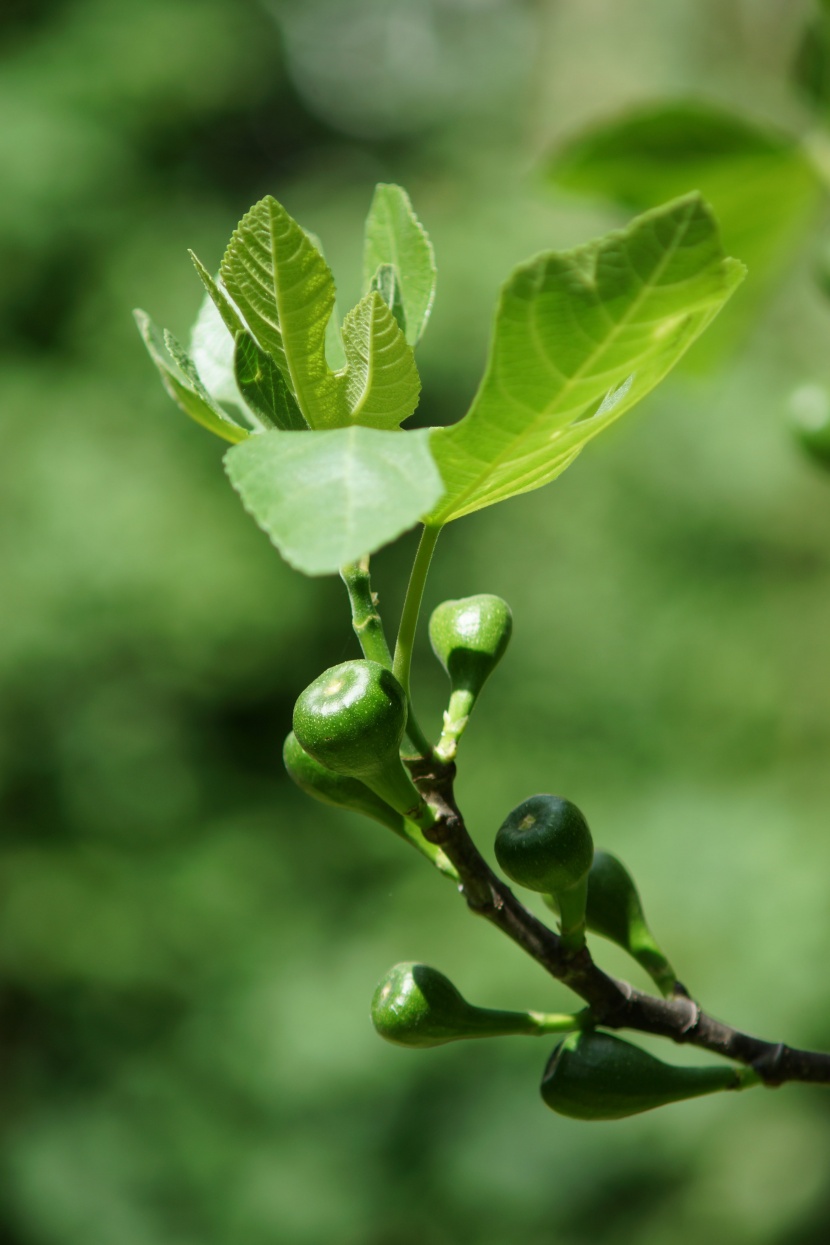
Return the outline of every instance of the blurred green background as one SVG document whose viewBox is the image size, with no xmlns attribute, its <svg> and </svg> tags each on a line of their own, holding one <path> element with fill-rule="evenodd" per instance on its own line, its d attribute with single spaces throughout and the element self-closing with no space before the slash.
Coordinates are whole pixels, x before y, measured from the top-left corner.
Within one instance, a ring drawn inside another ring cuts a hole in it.
<svg viewBox="0 0 830 1245">
<path fill-rule="evenodd" d="M 322 238 L 346 308 L 358 293 L 361 224 L 376 180 L 404 183 L 436 244 L 439 300 L 421 350 L 423 423 L 458 419 L 480 376 L 496 289 L 512 265 L 536 250 L 580 243 L 624 218 L 610 207 L 553 190 L 540 173 L 546 151 L 575 126 L 664 94 L 701 96 L 797 130 L 811 123 L 787 78 L 810 3 L 752 0 L 5 0 L 0 11 L 0 409 L 3 413 L 0 776 L 3 842 L 0 902 L 0 1245 L 589 1245 L 681 1245 L 700 1240 L 811 1245 L 830 1233 L 830 1097 L 798 1087 L 693 1103 L 618 1124 L 563 1121 L 543 1108 L 536 1088 L 549 1049 L 517 1038 L 415 1053 L 384 1046 L 371 1031 L 367 1008 L 377 978 L 398 959 L 434 962 L 477 1004 L 560 1009 L 573 1001 L 499 935 L 467 915 L 451 888 L 379 827 L 309 805 L 284 777 L 278 756 L 296 694 L 324 667 L 356 653 L 339 580 L 305 580 L 288 569 L 242 510 L 221 471 L 221 444 L 181 416 L 164 395 L 128 314 L 137 304 L 184 337 L 201 297 L 186 247 L 215 267 L 235 220 L 268 191 Z M 426 603 L 485 590 L 503 594 L 515 610 L 515 640 L 462 745 L 459 792 L 483 851 L 507 809 L 535 790 L 565 793 L 585 810 L 599 845 L 620 852 L 637 875 L 655 931 L 688 983 L 712 1012 L 772 1039 L 829 1047 L 830 485 L 790 442 L 784 410 L 792 386 L 826 378 L 830 314 L 811 278 L 821 221 L 789 258 L 777 288 L 719 370 L 675 379 L 588 451 L 556 485 L 453 525 L 440 544 Z M 445 687 L 422 635 L 415 694 L 422 723 L 438 726 Z M 377 557 L 376 580 L 391 619 L 400 604 L 412 537 Z M 614 950 L 600 944 L 602 964 L 646 984 Z"/>
</svg>

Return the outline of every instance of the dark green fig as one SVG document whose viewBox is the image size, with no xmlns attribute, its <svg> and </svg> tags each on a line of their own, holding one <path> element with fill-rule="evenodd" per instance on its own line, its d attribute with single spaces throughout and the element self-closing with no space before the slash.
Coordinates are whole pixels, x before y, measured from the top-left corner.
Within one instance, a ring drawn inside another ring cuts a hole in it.
<svg viewBox="0 0 830 1245">
<path fill-rule="evenodd" d="M 530 797 L 512 810 L 498 831 L 495 842 L 495 851 L 500 867 L 511 880 L 529 889 L 554 896 L 560 912 L 562 936 L 574 950 L 584 944 L 585 910 L 587 879 L 593 857 L 593 842 L 587 822 L 578 808 L 568 800 L 547 793 Z"/>
<path fill-rule="evenodd" d="M 378 984 L 371 1005 L 372 1022 L 379 1035 L 392 1043 L 410 1047 L 432 1047 L 458 1040 L 503 1035 L 535 1035 L 572 1030 L 582 1024 L 582 1016 L 549 1015 L 533 1012 L 517 1012 L 479 1008 L 468 1003 L 449 979 L 436 969 L 423 964 L 406 962 L 395 965 Z"/>
<path fill-rule="evenodd" d="M 512 632 L 512 614 L 505 600 L 491 594 L 481 594 L 466 598 L 445 601 L 433 611 L 429 624 L 429 636 L 434 653 L 447 672 L 451 681 L 451 698 L 445 715 L 444 730 L 436 752 L 446 759 L 451 759 L 481 689 L 505 652 Z"/>
<path fill-rule="evenodd" d="M 679 1067 L 666 1064 L 630 1043 L 606 1033 L 586 1029 L 567 1038 L 554 1051 L 543 1075 L 540 1092 L 546 1104 L 561 1115 L 584 1120 L 610 1120 L 623 1118 L 669 1104 L 724 1090 L 737 1090 L 759 1083 L 761 1079 L 753 1069 L 731 1065 L 704 1067 Z"/>
<path fill-rule="evenodd" d="M 588 890 L 586 910 L 586 923 L 589 930 L 616 943 L 629 953 L 647 971 L 663 993 L 668 996 L 673 993 L 676 981 L 676 975 L 669 962 L 654 939 L 646 922 L 640 897 L 633 879 L 623 864 L 610 853 L 597 851 L 588 876 Z"/>
<path fill-rule="evenodd" d="M 283 749 L 283 758 L 286 770 L 297 786 L 308 795 L 324 803 L 354 811 L 381 823 L 399 834 L 403 833 L 404 818 L 358 779 L 334 772 L 323 765 L 304 750 L 292 730 L 286 738 Z"/>
<path fill-rule="evenodd" d="M 294 733 L 302 748 L 319 763 L 335 773 L 358 779 L 397 812 L 413 817 L 424 807 L 421 797 L 403 766 L 398 751 L 404 732 L 407 716 L 407 697 L 401 685 L 389 669 L 373 661 L 362 659 L 344 662 L 327 670 L 306 688 L 296 702 L 293 719 Z"/>
</svg>

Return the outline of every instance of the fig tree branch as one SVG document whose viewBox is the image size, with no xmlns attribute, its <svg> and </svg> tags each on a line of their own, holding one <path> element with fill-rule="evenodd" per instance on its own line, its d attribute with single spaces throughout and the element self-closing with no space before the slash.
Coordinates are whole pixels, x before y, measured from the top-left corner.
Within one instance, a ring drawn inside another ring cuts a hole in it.
<svg viewBox="0 0 830 1245">
<path fill-rule="evenodd" d="M 679 1044 L 696 1046 L 754 1068 L 769 1087 L 796 1081 L 830 1085 L 830 1053 L 801 1050 L 754 1037 L 708 1016 L 679 984 L 672 999 L 657 998 L 607 974 L 595 964 L 587 947 L 575 953 L 567 952 L 560 937 L 523 906 L 510 889 L 490 868 L 470 837 L 453 795 L 455 766 L 422 760 L 409 763 L 414 780 L 438 818 L 424 836 L 443 849 L 460 876 L 459 890 L 471 911 L 486 918 L 516 943 L 554 978 L 567 986 L 589 1005 L 596 1023 L 610 1029 L 629 1029 L 665 1037 Z"/>
</svg>

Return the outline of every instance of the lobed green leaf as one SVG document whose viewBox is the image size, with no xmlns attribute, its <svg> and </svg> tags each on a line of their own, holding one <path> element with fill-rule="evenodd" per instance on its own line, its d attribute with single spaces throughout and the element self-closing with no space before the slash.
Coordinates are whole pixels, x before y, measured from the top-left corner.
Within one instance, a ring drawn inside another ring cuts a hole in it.
<svg viewBox="0 0 830 1245">
<path fill-rule="evenodd" d="M 243 329 L 237 334 L 233 349 L 233 364 L 235 380 L 246 403 L 265 427 L 300 430 L 307 427 L 296 401 L 286 384 L 283 374 L 271 357 L 261 350 L 248 330 Z"/>
<path fill-rule="evenodd" d="M 306 422 L 312 428 L 333 428 L 349 422 L 342 379 L 330 370 L 326 357 L 326 330 L 336 302 L 333 277 L 322 255 L 307 234 L 274 198 L 268 195 L 249 210 L 236 228 L 220 265 L 220 277 L 261 349 L 270 356 L 279 368 Z"/>
<path fill-rule="evenodd" d="M 234 372 L 234 343 L 213 300 L 207 293 L 202 301 L 197 318 L 192 327 L 188 347 L 188 354 L 204 388 L 209 394 L 213 402 L 235 421 L 259 430 L 262 425 L 246 404 L 239 389 Z"/>
<path fill-rule="evenodd" d="M 417 406 L 421 386 L 413 352 L 398 324 L 392 311 L 378 291 L 370 291 L 345 317 L 342 330 L 347 366 L 344 375 L 350 422 L 370 427 L 392 429 L 411 416 Z"/>
<path fill-rule="evenodd" d="M 163 336 L 144 311 L 136 310 L 133 314 L 148 351 L 156 366 L 167 391 L 185 413 L 196 422 L 223 439 L 235 443 L 243 441 L 249 434 L 248 430 L 235 423 L 211 396 L 202 383 L 195 365 L 181 346 L 171 334 L 167 333 Z"/>
<path fill-rule="evenodd" d="M 429 450 L 429 429 L 395 433 L 356 426 L 327 431 L 272 431 L 252 437 L 225 455 L 226 469 L 246 508 L 291 565 L 309 575 L 335 573 L 344 565 L 376 550 L 416 523 L 437 502 L 442 490 L 442 482 Z"/>
<path fill-rule="evenodd" d="M 415 214 L 406 192 L 399 186 L 381 183 L 376 188 L 366 223 L 363 267 L 365 291 L 370 289 L 378 269 L 388 266 L 395 271 L 407 342 L 414 347 L 423 333 L 430 313 L 435 293 L 436 271 L 433 249 L 426 233 Z"/>
<path fill-rule="evenodd" d="M 435 526 L 549 482 L 561 473 L 589 441 L 650 391 L 669 371 L 727 301 L 744 274 L 743 265 L 724 256 L 714 217 L 699 195 L 690 195 L 636 218 L 628 228 L 567 252 L 543 254 L 516 269 L 501 291 L 486 372 L 469 412 L 457 425 L 432 431 L 432 449 L 446 486 L 446 494 L 428 519 Z"/>
<path fill-rule="evenodd" d="M 811 158 L 798 137 L 707 103 L 676 101 L 643 108 L 593 127 L 562 145 L 549 163 L 549 174 L 556 185 L 585 194 L 601 195 L 629 210 L 644 211 L 690 191 L 699 191 L 714 209 L 726 248 L 741 258 L 750 270 L 746 294 L 729 314 L 729 323 L 720 331 L 721 345 L 738 335 L 804 238 L 805 230 L 817 212 L 823 194 L 822 183 Z"/>
</svg>

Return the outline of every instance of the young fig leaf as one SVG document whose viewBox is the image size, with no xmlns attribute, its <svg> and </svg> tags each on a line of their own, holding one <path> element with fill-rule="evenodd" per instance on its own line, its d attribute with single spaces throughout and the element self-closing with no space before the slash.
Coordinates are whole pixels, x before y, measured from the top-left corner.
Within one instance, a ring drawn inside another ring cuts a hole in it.
<svg viewBox="0 0 830 1245">
<path fill-rule="evenodd" d="M 237 310 L 231 301 L 225 289 L 210 274 L 192 250 L 189 254 L 207 294 L 216 309 L 226 328 L 231 339 L 235 339 L 237 334 L 245 328 L 244 324 Z"/>
<path fill-rule="evenodd" d="M 630 1043 L 597 1030 L 587 1030 L 566 1038 L 555 1050 L 546 1068 L 541 1085 L 541 1094 L 546 1104 L 559 1114 L 581 1120 L 610 1120 L 623 1118 L 669 1104 L 724 1090 L 737 1090 L 759 1083 L 759 1076 L 751 1069 L 737 1066 L 681 1067 L 666 1064 Z"/>
<path fill-rule="evenodd" d="M 776 280 L 790 268 L 793 254 L 800 249 L 823 199 L 822 179 L 803 137 L 706 101 L 677 99 L 650 104 L 604 120 L 566 141 L 554 154 L 549 165 L 550 176 L 558 187 L 611 200 L 627 211 L 644 211 L 690 191 L 698 191 L 714 211 L 726 247 L 746 264 L 749 276 L 741 298 L 728 308 L 715 338 L 695 350 L 697 362 L 716 361 L 743 333 Z"/>
<path fill-rule="evenodd" d="M 135 310 L 134 316 L 148 352 L 157 368 L 167 392 L 189 417 L 219 437 L 235 444 L 245 440 L 250 433 L 233 421 L 205 389 L 192 362 L 174 337 L 167 332 L 163 336 L 143 310 Z"/>
<path fill-rule="evenodd" d="M 327 325 L 336 304 L 333 277 L 324 259 L 307 234 L 275 199 L 267 195 L 247 212 L 235 230 L 220 266 L 220 278 L 258 343 L 278 366 L 310 428 L 335 428 L 349 423 L 342 380 L 328 366 L 325 346 Z"/>
<path fill-rule="evenodd" d="M 403 326 L 407 342 L 414 347 L 423 333 L 434 299 L 436 272 L 434 254 L 428 236 L 416 216 L 406 192 L 400 187 L 392 184 L 379 184 L 376 188 L 366 223 L 364 253 L 364 289 L 369 290 L 380 268 L 388 266 L 394 270 L 402 311 Z"/>
<path fill-rule="evenodd" d="M 343 376 L 350 421 L 356 424 L 383 429 L 395 429 L 415 411 L 420 393 L 420 381 L 413 352 L 389 307 L 379 292 L 371 290 L 344 318 L 342 334 L 347 366 Z"/>
<path fill-rule="evenodd" d="M 446 486 L 445 496 L 428 518 L 436 526 L 551 482 L 570 464 L 585 445 L 656 386 L 715 317 L 745 275 L 742 263 L 725 257 L 713 214 L 698 194 L 692 194 L 638 217 L 626 228 L 568 252 L 543 254 L 516 269 L 501 291 L 486 372 L 468 414 L 456 424 L 433 431 L 432 448 Z"/>
<path fill-rule="evenodd" d="M 286 384 L 283 374 L 271 357 L 261 350 L 252 336 L 245 328 L 236 335 L 233 353 L 233 364 L 236 383 L 247 404 L 268 428 L 280 428 L 284 430 L 304 430 L 308 427 L 291 392 Z"/>
<path fill-rule="evenodd" d="M 405 333 L 406 321 L 400 286 L 395 267 L 389 263 L 381 264 L 371 281 L 370 290 L 378 292 L 391 311 L 401 331 Z"/>
<path fill-rule="evenodd" d="M 337 573 L 341 567 L 377 550 L 417 523 L 441 493 L 442 483 L 429 449 L 429 430 L 385 431 L 356 426 L 328 431 L 285 431 L 277 429 L 253 437 L 225 454 L 226 470 L 245 507 L 291 565 L 310 576 Z"/>
</svg>

